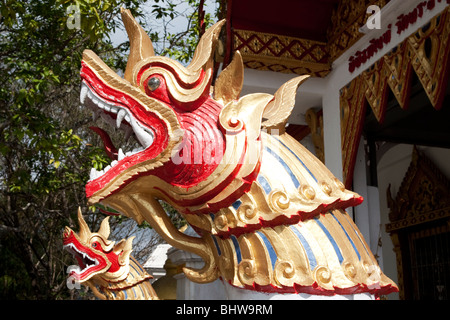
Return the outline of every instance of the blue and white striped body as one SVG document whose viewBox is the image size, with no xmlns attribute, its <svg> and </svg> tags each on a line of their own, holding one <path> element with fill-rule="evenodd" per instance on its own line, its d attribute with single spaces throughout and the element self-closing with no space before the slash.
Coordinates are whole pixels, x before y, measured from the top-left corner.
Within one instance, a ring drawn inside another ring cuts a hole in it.
<svg viewBox="0 0 450 320">
<path fill-rule="evenodd" d="M 349 206 L 358 204 L 363 200 L 356 194 L 346 189 L 308 150 L 287 134 L 275 137 L 262 132 L 263 149 L 260 171 L 250 190 L 229 207 L 209 216 L 212 237 L 222 279 L 237 288 L 270 293 L 325 295 L 344 295 L 365 293 L 374 294 L 387 294 L 395 289 L 395 284 L 383 274 L 358 229 L 344 209 Z"/>
</svg>

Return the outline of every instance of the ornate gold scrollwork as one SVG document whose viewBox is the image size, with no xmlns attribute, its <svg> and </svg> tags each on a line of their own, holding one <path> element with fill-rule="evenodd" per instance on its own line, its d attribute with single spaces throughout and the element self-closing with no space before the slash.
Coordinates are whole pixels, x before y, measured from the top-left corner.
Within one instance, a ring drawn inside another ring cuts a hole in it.
<svg viewBox="0 0 450 320">
<path fill-rule="evenodd" d="M 344 186 L 343 182 L 336 178 L 333 179 L 335 185 L 339 191 L 340 190 L 341 192 L 345 191 L 345 184 Z"/>
<path fill-rule="evenodd" d="M 251 285 L 254 280 L 256 273 L 256 265 L 254 260 L 248 259 L 244 259 L 239 263 L 238 268 L 238 277 L 240 281 L 244 284 L 246 284 Z"/>
<path fill-rule="evenodd" d="M 447 70 L 449 64 L 450 48 L 450 9 L 448 6 L 443 12 L 435 17 L 425 26 L 410 36 L 379 60 L 370 68 L 352 80 L 348 85 L 341 89 L 340 99 L 341 117 L 341 135 L 343 162 L 343 171 L 345 186 L 350 187 L 353 177 L 353 169 L 366 111 L 366 103 L 371 108 L 378 121 L 382 122 L 386 113 L 388 94 L 390 88 L 400 106 L 404 109 L 408 109 L 408 104 L 413 71 L 419 80 L 433 107 L 438 111 L 442 108 L 447 87 L 447 74 L 442 70 Z"/>
<path fill-rule="evenodd" d="M 321 287 L 326 288 L 332 288 L 331 284 L 330 286 L 331 278 L 332 274 L 329 268 L 325 266 L 318 266 L 314 269 L 313 274 L 313 276 L 315 280 Z"/>
<path fill-rule="evenodd" d="M 295 275 L 295 271 L 294 264 L 291 262 L 287 261 L 283 261 L 277 260 L 274 270 L 274 279 L 278 285 L 292 285 L 292 280 Z"/>
<path fill-rule="evenodd" d="M 228 220 L 225 214 L 218 214 L 214 219 L 214 224 L 215 226 L 218 231 L 226 231 L 227 229 L 228 224 Z"/>
<path fill-rule="evenodd" d="M 367 274 L 368 279 L 369 279 L 374 282 L 379 282 L 381 278 L 381 272 L 380 268 L 376 265 L 374 264 L 370 264 L 365 262 L 363 265 L 363 267 L 365 271 Z"/>
<path fill-rule="evenodd" d="M 288 208 L 290 204 L 290 200 L 287 194 L 284 192 L 280 190 L 273 190 L 269 196 L 269 202 L 273 209 L 278 210 L 284 210 Z"/>
<path fill-rule="evenodd" d="M 332 191 L 333 191 L 330 185 L 327 183 L 323 181 L 321 183 L 320 181 L 320 186 L 323 192 L 328 195 L 331 195 Z"/>
<path fill-rule="evenodd" d="M 231 245 L 230 245 L 229 241 L 225 240 L 221 242 L 219 238 L 216 238 L 221 251 L 221 255 L 218 258 L 218 265 L 220 272 L 221 276 L 225 279 L 233 279 L 234 271 L 234 266 L 236 262 L 233 258 L 234 254 L 234 252 Z"/>
<path fill-rule="evenodd" d="M 315 196 L 316 198 L 316 193 L 314 189 L 310 186 L 306 185 L 303 185 L 299 187 L 299 193 L 301 196 L 307 200 L 314 200 Z"/>
<path fill-rule="evenodd" d="M 242 204 L 237 211 L 237 215 L 240 220 L 245 223 L 247 223 L 256 216 L 256 212 L 257 214 L 255 207 L 251 204 Z"/>
<path fill-rule="evenodd" d="M 150 110 L 162 127 L 155 131 L 155 149 L 160 155 L 151 156 L 147 151 L 133 157 L 118 177 L 112 170 L 99 183 L 90 181 L 87 187 L 90 204 L 99 202 L 135 219 L 139 223 L 146 221 L 171 245 L 199 256 L 205 261 L 201 270 L 183 265 L 182 270 L 191 282 L 208 283 L 220 278 L 233 286 L 257 291 L 284 293 L 296 291 L 311 294 L 341 294 L 352 284 L 346 279 L 338 260 L 351 261 L 359 271 L 361 261 L 376 261 L 369 253 L 355 226 L 343 210 L 344 206 L 360 202 L 360 197 L 349 190 L 340 193 L 330 171 L 307 150 L 284 130 L 293 108 L 298 87 L 308 76 L 295 77 L 287 82 L 273 95 L 265 93 L 249 94 L 239 98 L 242 81 L 242 64 L 237 57 L 236 64 L 225 70 L 214 91 L 220 101 L 207 95 L 213 63 L 212 58 L 223 20 L 202 36 L 190 65 L 186 69 L 162 57 L 154 57 L 150 50 L 142 52 L 144 30 L 127 14 L 132 53 L 126 78 L 140 83 L 123 80 L 113 72 L 95 55 L 86 52 L 83 65 L 83 79 L 97 85 L 97 72 L 99 77 L 98 83 L 114 89 L 118 94 L 114 101 L 121 101 L 125 93 L 132 101 L 127 106 L 133 113 L 137 110 Z M 172 166 L 179 164 L 169 160 L 180 141 L 191 146 L 192 153 L 207 156 L 199 163 L 183 163 L 179 171 Z M 173 108 L 160 101 L 160 93 L 148 94 L 138 88 L 156 72 L 165 78 L 164 100 L 175 100 Z M 182 214 L 200 237 L 181 232 L 174 225 L 159 201 L 166 201 Z M 216 155 L 223 150 L 219 163 L 209 162 L 210 150 Z M 137 135 L 147 137 L 145 131 L 132 125 Z M 392 282 L 387 282 L 383 292 L 394 290 Z M 178 128 L 191 133 L 179 137 Z M 196 130 L 206 129 L 207 135 L 197 135 Z M 329 72 L 328 62 L 325 71 L 322 66 L 316 72 Z M 139 59 L 141 53 L 145 53 L 145 59 Z M 340 195 L 328 198 L 334 192 Z M 229 87 L 229 77 L 234 77 Z M 180 80 L 181 89 L 175 85 Z M 356 260 L 356 254 L 363 258 Z"/>
<path fill-rule="evenodd" d="M 355 266 L 349 262 L 345 262 L 342 264 L 343 270 L 344 268 L 344 273 L 347 278 L 352 281 L 355 279 L 357 272 Z"/>
</svg>

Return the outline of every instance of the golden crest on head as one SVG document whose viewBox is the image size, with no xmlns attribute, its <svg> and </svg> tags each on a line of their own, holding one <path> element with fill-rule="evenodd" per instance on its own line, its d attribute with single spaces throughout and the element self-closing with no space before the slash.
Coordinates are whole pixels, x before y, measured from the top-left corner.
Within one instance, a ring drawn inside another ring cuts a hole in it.
<svg viewBox="0 0 450 320">
<path fill-rule="evenodd" d="M 143 83 L 138 81 L 138 75 L 141 71 L 140 79 L 142 80 L 147 78 L 152 74 L 158 73 L 164 76 L 168 84 L 172 97 L 181 102 L 186 103 L 198 99 L 205 90 L 209 90 L 209 85 L 211 84 L 213 72 L 213 58 L 214 52 L 222 26 L 225 22 L 225 20 L 220 21 L 206 31 L 201 38 L 195 51 L 191 63 L 186 67 L 174 60 L 161 56 L 155 56 L 153 45 L 149 36 L 137 22 L 131 14 L 129 10 L 121 8 L 122 17 L 130 42 L 130 51 L 124 76 L 124 78 L 137 87 L 142 87 Z M 148 65 L 161 63 L 169 67 L 175 72 L 169 72 L 164 68 L 154 67 L 146 71 L 142 70 Z M 202 85 L 198 86 L 194 85 L 201 80 Z M 185 89 L 190 87 L 194 87 L 191 89 Z"/>
</svg>

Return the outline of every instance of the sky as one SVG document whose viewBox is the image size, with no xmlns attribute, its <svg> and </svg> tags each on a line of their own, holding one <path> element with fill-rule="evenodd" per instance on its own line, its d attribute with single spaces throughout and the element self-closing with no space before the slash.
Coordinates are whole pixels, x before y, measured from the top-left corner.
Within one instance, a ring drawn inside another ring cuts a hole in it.
<svg viewBox="0 0 450 320">
<path fill-rule="evenodd" d="M 168 25 L 167 31 L 170 33 L 175 33 L 180 32 L 186 29 L 187 25 L 187 20 L 186 15 L 191 13 L 193 10 L 185 1 L 181 0 L 175 0 L 171 2 L 178 3 L 175 10 L 183 14 L 170 21 L 167 19 Z M 154 16 L 151 11 L 155 1 L 148 1 L 144 6 L 144 12 L 147 17 L 147 25 L 150 26 L 152 32 L 157 31 L 161 33 L 163 32 L 163 23 L 159 20 L 157 21 L 152 19 Z M 128 40 L 127 35 L 122 24 L 122 27 L 117 29 L 115 33 L 110 37 L 114 45 L 118 45 Z M 207 13 L 214 14 L 216 7 L 216 1 L 210 0 L 205 0 L 204 8 Z M 117 19 L 120 19 L 120 15 L 118 15 Z M 146 30 L 149 32 L 151 30 Z"/>
</svg>

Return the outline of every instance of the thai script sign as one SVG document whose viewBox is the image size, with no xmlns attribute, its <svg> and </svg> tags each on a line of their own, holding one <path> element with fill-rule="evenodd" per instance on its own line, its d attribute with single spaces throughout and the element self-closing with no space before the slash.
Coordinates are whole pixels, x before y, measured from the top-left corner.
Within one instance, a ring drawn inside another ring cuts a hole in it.
<svg viewBox="0 0 450 320">
<path fill-rule="evenodd" d="M 392 24 L 389 24 L 385 33 L 380 37 L 369 41 L 368 47 L 361 51 L 358 50 L 354 55 L 349 58 L 349 72 L 352 73 L 362 65 L 364 64 L 378 52 L 391 42 L 392 30 Z M 395 24 L 397 34 L 400 34 L 406 30 L 420 18 L 422 18 L 426 10 L 432 10 L 436 7 L 436 2 L 442 3 L 445 0 L 427 0 L 419 3 L 413 10 L 406 14 L 399 15 Z M 378 19 L 381 19 L 380 12 L 377 12 L 378 16 Z M 450 0 L 445 1 L 450 4 Z"/>
</svg>

